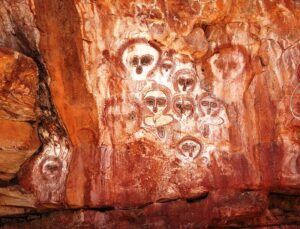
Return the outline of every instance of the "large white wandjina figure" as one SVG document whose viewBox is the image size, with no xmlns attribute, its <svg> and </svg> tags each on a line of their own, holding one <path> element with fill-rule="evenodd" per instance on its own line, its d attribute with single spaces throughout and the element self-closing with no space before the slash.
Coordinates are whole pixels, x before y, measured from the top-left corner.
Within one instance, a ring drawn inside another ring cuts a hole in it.
<svg viewBox="0 0 300 229">
<path fill-rule="evenodd" d="M 161 53 L 160 49 L 150 42 L 146 40 L 142 39 L 137 39 L 129 41 L 120 48 L 120 54 L 122 65 L 127 74 L 127 77 L 129 77 L 133 80 L 146 80 L 147 76 L 150 76 L 156 68 L 159 62 Z"/>
</svg>

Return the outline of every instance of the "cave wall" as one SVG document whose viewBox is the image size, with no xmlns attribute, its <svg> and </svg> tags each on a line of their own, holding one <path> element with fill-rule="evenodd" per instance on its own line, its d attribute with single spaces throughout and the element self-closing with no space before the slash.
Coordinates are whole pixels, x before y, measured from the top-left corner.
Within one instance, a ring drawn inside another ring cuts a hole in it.
<svg viewBox="0 0 300 229">
<path fill-rule="evenodd" d="M 40 0 L 2 1 L 0 3 L 0 124 L 0 176 L 1 182 L 0 213 L 4 227 L 53 227 L 63 222 L 69 227 L 79 226 L 141 228 L 185 227 L 190 228 L 221 227 L 273 226 L 299 224 L 300 162 L 299 128 L 300 122 L 299 97 L 300 61 L 299 28 L 300 3 L 295 0 L 182 1 L 178 0 L 134 1 Z"/>
</svg>

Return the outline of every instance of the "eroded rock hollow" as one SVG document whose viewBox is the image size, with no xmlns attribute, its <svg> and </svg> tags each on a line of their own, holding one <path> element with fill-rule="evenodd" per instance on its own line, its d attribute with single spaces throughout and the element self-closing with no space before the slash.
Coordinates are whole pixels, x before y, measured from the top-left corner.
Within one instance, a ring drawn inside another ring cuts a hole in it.
<svg viewBox="0 0 300 229">
<path fill-rule="evenodd" d="M 256 227 L 279 228 L 299 228 L 300 222 L 300 2 L 296 0 L 126 0 L 111 1 L 90 0 L 0 0 L 0 222 L 2 228 L 62 228 L 109 228 L 237 228 Z"/>
</svg>

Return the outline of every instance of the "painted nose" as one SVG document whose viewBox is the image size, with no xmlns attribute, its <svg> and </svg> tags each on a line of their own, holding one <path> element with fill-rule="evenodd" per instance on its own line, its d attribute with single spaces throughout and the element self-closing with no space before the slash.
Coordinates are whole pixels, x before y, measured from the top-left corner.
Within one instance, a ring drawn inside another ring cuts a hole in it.
<svg viewBox="0 0 300 229">
<path fill-rule="evenodd" d="M 138 74 L 142 74 L 143 70 L 142 66 L 140 65 L 136 67 L 136 73 Z"/>
<path fill-rule="evenodd" d="M 153 112 L 156 113 L 157 113 L 158 110 L 157 107 L 156 103 L 153 107 Z"/>
<path fill-rule="evenodd" d="M 189 149 L 189 157 L 193 157 L 193 153 L 194 149 L 191 145 Z"/>
<path fill-rule="evenodd" d="M 183 86 L 183 91 L 186 91 L 187 85 L 187 81 L 184 81 Z"/>
<path fill-rule="evenodd" d="M 181 114 L 185 113 L 184 112 L 184 109 L 182 105 L 178 106 L 178 108 Z"/>
<path fill-rule="evenodd" d="M 211 112 L 211 108 L 210 106 L 207 110 L 207 114 L 210 114 Z"/>
</svg>

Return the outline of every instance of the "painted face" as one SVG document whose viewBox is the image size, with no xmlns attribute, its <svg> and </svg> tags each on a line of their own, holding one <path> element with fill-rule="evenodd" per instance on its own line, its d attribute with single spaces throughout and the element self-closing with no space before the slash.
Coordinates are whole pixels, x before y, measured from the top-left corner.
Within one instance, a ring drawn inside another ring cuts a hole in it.
<svg viewBox="0 0 300 229">
<path fill-rule="evenodd" d="M 300 119 L 300 83 L 294 90 L 294 91 L 291 97 L 291 102 L 290 100 L 291 104 L 289 105 L 291 105 L 291 109 L 292 113 L 295 118 Z"/>
<path fill-rule="evenodd" d="M 178 145 L 178 149 L 181 154 L 187 158 L 195 158 L 200 154 L 202 147 L 199 141 L 193 138 L 187 138 L 182 140 L 181 140 Z"/>
<path fill-rule="evenodd" d="M 162 60 L 160 67 L 161 74 L 164 76 L 169 76 L 173 73 L 175 65 L 174 67 L 174 65 L 173 61 L 170 59 L 166 59 Z"/>
<path fill-rule="evenodd" d="M 194 111 L 194 103 L 192 98 L 179 96 L 180 97 L 176 97 L 173 102 L 173 109 L 176 114 L 180 117 L 185 116 L 185 117 L 189 117 L 193 115 Z"/>
<path fill-rule="evenodd" d="M 146 94 L 144 98 L 144 102 L 146 106 L 154 115 L 159 114 L 163 114 L 166 109 L 168 105 L 168 99 L 166 95 L 161 91 L 157 91 L 159 90 L 155 91 L 151 91 Z"/>
<path fill-rule="evenodd" d="M 196 76 L 194 71 L 187 69 L 183 69 L 176 72 L 174 78 L 174 87 L 177 92 L 183 92 L 183 93 L 187 92 L 191 92 L 194 90 L 196 83 Z"/>
<path fill-rule="evenodd" d="M 209 96 L 207 96 L 203 98 L 199 101 L 199 107 L 200 111 L 206 115 L 213 116 L 217 115 L 219 113 L 220 109 L 220 108 L 219 104 L 217 100 Z"/>
<path fill-rule="evenodd" d="M 113 129 L 116 136 L 120 136 L 125 133 L 131 134 L 137 131 L 140 126 L 140 119 L 138 111 L 139 108 L 129 103 L 119 103 L 114 106 L 110 106 L 108 110 L 107 119 L 109 123 L 109 126 Z"/>
<path fill-rule="evenodd" d="M 145 80 L 149 73 L 156 67 L 159 57 L 159 51 L 157 50 L 149 44 L 145 42 L 143 43 L 134 43 L 128 46 L 124 51 L 122 55 L 122 61 L 124 65 L 131 77 L 135 80 Z"/>
<path fill-rule="evenodd" d="M 47 157 L 42 160 L 40 166 L 40 170 L 42 175 L 44 179 L 48 180 L 52 180 L 57 179 L 61 176 L 62 172 L 62 164 L 61 160 L 57 157 L 51 156 L 52 157 Z"/>
<path fill-rule="evenodd" d="M 231 80 L 235 79 L 240 76 L 241 76 L 245 68 L 246 62 L 245 64 L 245 59 L 244 54 L 238 51 L 239 50 L 234 50 L 228 49 L 211 57 L 210 62 L 211 68 L 214 75 L 220 80 Z"/>
</svg>

